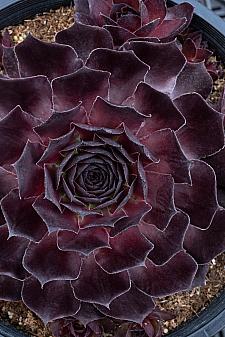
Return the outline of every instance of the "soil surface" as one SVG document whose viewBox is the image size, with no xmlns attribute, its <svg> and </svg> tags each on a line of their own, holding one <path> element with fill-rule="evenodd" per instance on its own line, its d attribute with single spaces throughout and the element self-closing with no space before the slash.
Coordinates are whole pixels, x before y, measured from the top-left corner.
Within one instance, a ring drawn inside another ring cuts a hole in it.
<svg viewBox="0 0 225 337">
<path fill-rule="evenodd" d="M 211 300 L 218 295 L 225 285 L 225 254 L 222 254 L 211 262 L 205 286 L 196 288 L 191 291 L 179 293 L 175 295 L 166 297 L 158 300 L 157 304 L 163 309 L 168 310 L 174 313 L 177 318 L 163 323 L 164 334 L 166 334 L 189 319 L 198 314 L 207 307 Z M 66 7 L 37 16 L 31 20 L 25 20 L 22 25 L 14 27 L 8 27 L 12 39 L 15 44 L 22 41 L 26 37 L 29 32 L 38 38 L 47 41 L 53 41 L 56 33 L 72 25 L 73 19 L 74 9 L 70 7 Z M 33 336 L 42 337 L 54 337 L 49 330 L 38 318 L 21 303 L 6 302 L 0 301 L 0 318 Z M 214 88 L 210 98 L 213 102 L 217 101 L 220 96 L 222 89 L 225 84 L 225 74 L 214 83 Z"/>
</svg>

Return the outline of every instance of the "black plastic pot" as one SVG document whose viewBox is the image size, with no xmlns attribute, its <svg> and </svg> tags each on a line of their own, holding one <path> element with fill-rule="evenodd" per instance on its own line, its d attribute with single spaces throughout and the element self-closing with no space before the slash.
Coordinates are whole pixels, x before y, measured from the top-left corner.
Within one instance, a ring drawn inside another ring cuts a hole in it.
<svg viewBox="0 0 225 337">
<path fill-rule="evenodd" d="M 212 302 L 207 309 L 202 312 L 199 316 L 189 321 L 184 325 L 172 333 L 167 336 L 170 337 L 225 337 L 225 290 Z M 15 25 L 20 23 L 25 19 L 31 18 L 36 14 L 65 5 L 71 4 L 73 0 L 0 0 L 0 29 L 10 25 Z M 187 1 L 195 6 L 195 14 L 192 23 L 192 27 L 203 32 L 205 38 L 225 62 L 225 22 L 200 4 L 193 0 L 168 0 L 168 4 L 171 5 L 178 4 Z M 0 337 L 25 337 L 28 336 L 20 332 L 11 326 L 0 322 Z"/>
</svg>

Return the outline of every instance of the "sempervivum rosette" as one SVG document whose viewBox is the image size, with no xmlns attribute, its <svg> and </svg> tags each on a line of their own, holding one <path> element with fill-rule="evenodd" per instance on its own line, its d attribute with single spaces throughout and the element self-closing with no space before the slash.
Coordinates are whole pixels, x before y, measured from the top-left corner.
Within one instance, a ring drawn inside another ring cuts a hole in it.
<svg viewBox="0 0 225 337">
<path fill-rule="evenodd" d="M 106 34 L 106 46 L 92 50 L 89 40 L 87 44 L 88 56 L 81 45 L 72 49 L 64 31 L 64 44 L 41 42 L 30 35 L 21 43 L 14 48 L 4 47 L 3 60 L 6 76 L 0 79 L 0 147 L 1 151 L 0 170 L 1 223 L 0 230 L 0 298 L 7 300 L 21 300 L 46 323 L 52 322 L 52 328 L 56 336 L 70 334 L 74 336 L 101 335 L 103 327 L 112 325 L 104 323 L 107 318 L 117 322 L 125 335 L 135 324 L 145 329 L 149 336 L 160 336 L 160 330 L 155 321 L 164 317 L 155 307 L 154 299 L 203 284 L 210 260 L 225 249 L 225 211 L 223 207 L 224 167 L 224 137 L 223 114 L 213 109 L 205 100 L 211 91 L 212 81 L 203 63 L 188 63 L 175 41 L 163 43 L 146 41 L 128 41 L 120 51 L 112 49 L 110 33 Z M 76 328 L 77 322 L 82 323 L 87 329 Z"/>
<path fill-rule="evenodd" d="M 169 8 L 168 9 L 164 0 L 97 0 L 75 0 L 76 11 L 75 12 L 75 25 L 65 32 L 58 35 L 57 40 L 64 43 L 65 36 L 68 42 L 74 46 L 82 45 L 85 50 L 91 45 L 97 47 L 102 47 L 105 42 L 107 30 L 111 33 L 113 41 L 115 47 L 119 47 L 125 42 L 130 39 L 153 39 L 165 41 L 170 41 L 173 39 L 189 25 L 192 18 L 193 10 L 193 6 L 188 3 L 185 3 Z M 77 35 L 76 39 L 73 38 Z"/>
</svg>

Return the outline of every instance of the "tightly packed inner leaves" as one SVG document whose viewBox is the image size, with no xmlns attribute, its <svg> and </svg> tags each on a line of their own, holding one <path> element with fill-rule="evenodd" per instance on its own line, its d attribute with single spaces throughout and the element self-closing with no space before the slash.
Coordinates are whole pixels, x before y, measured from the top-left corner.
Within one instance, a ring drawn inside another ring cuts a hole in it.
<svg viewBox="0 0 225 337">
<path fill-rule="evenodd" d="M 56 337 L 66 336 L 75 337 L 101 336 L 112 330 L 115 336 L 129 336 L 135 331 L 144 332 L 150 337 L 161 337 L 160 320 L 169 318 L 171 313 L 161 312 L 155 305 L 155 299 L 204 284 L 209 262 L 225 250 L 225 172 L 224 125 L 225 95 L 215 107 L 207 100 L 212 88 L 212 69 L 206 62 L 210 53 L 189 36 L 183 45 L 175 38 L 189 26 L 194 8 L 187 3 L 168 8 L 163 0 L 75 0 L 75 22 L 73 26 L 56 34 L 55 43 L 42 42 L 31 35 L 13 48 L 6 32 L 1 39 L 0 54 L 4 71 L 0 79 L 0 149 L 0 195 L 1 201 L 0 224 L 0 299 L 14 301 L 21 300 L 49 326 Z"/>
</svg>

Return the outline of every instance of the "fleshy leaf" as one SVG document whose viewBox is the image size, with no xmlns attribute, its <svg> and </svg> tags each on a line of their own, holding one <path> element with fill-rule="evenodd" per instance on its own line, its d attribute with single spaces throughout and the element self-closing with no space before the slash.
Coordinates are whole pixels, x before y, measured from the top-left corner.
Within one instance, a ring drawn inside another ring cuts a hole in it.
<svg viewBox="0 0 225 337">
<path fill-rule="evenodd" d="M 70 282 L 66 281 L 53 281 L 46 284 L 42 288 L 38 280 L 32 277 L 25 281 L 23 286 L 22 293 L 22 299 L 26 306 L 31 310 L 39 317 L 40 317 L 45 324 L 53 320 L 76 314 L 80 307 L 80 303 L 75 297 Z"/>
<path fill-rule="evenodd" d="M 147 223 L 155 225 L 158 229 L 163 230 L 166 228 L 170 220 L 175 213 L 176 212 L 174 202 L 174 181 L 171 175 L 159 174 L 160 173 L 150 172 L 146 171 L 146 177 L 148 184 L 148 195 L 147 199 L 148 203 L 153 207 L 145 216 L 143 220 Z"/>
<path fill-rule="evenodd" d="M 84 260 L 82 265 L 80 274 L 78 279 L 72 282 L 74 289 L 75 294 L 77 298 L 86 302 L 93 303 L 98 303 L 103 305 L 108 306 L 111 301 L 128 290 L 130 287 L 130 283 L 128 274 L 126 271 L 118 273 L 113 274 L 109 274 L 102 269 L 96 262 L 94 256 L 91 254 Z"/>
<path fill-rule="evenodd" d="M 215 213 L 218 207 L 216 192 L 216 181 L 215 174 L 213 170 L 210 166 L 205 163 L 201 161 L 192 161 L 190 168 L 191 178 L 192 184 L 175 184 L 175 202 L 176 206 L 180 208 L 190 216 L 190 220 L 191 224 L 198 227 L 202 229 L 206 229 L 210 224 Z"/>
<path fill-rule="evenodd" d="M 59 210 L 53 203 L 46 199 L 42 196 L 39 196 L 34 203 L 33 206 L 35 210 L 45 223 L 48 229 L 49 233 L 51 233 L 60 229 L 63 229 L 72 231 L 76 233 L 79 229 L 78 223 L 78 219 L 75 215 L 75 214 L 70 211 L 66 209 L 64 209 L 62 213 Z"/>
<path fill-rule="evenodd" d="M 2 118 L 7 115 L 10 111 L 18 105 L 26 112 L 43 121 L 47 120 L 51 116 L 52 112 L 52 92 L 51 88 L 50 83 L 45 76 L 37 76 L 33 77 L 14 79 L 10 79 L 0 78 L 0 90 L 1 94 L 0 99 L 0 117 Z"/>
<path fill-rule="evenodd" d="M 141 82 L 138 86 L 134 94 L 133 98 L 129 99 L 129 104 L 133 107 L 139 112 L 150 117 L 145 122 L 138 132 L 138 136 L 139 138 L 160 129 L 171 128 L 172 130 L 176 130 L 184 123 L 184 119 L 169 97 L 165 94 L 158 91 L 153 88 L 145 83 Z"/>
<path fill-rule="evenodd" d="M 18 44 L 15 48 L 16 54 L 19 62 L 19 66 L 20 72 L 22 77 L 29 77 L 39 75 L 43 75 L 47 76 L 49 80 L 51 80 L 57 77 L 69 74 L 80 68 L 82 66 L 82 62 L 78 59 L 77 60 L 77 55 L 73 48 L 67 45 L 63 45 L 55 43 L 48 43 L 40 40 L 36 38 L 29 34 L 24 41 Z"/>
<path fill-rule="evenodd" d="M 171 257 L 178 252 L 183 249 L 183 244 L 184 236 L 189 224 L 189 220 L 188 216 L 184 213 L 178 211 L 171 219 L 167 227 L 164 231 L 157 229 L 154 225 L 150 224 L 146 224 L 142 223 L 139 227 L 140 230 L 143 235 L 154 244 L 153 250 L 149 253 L 148 257 L 157 265 L 161 265 L 168 261 Z"/>
<path fill-rule="evenodd" d="M 79 311 L 77 312 L 75 317 L 86 326 L 88 324 L 93 321 L 103 318 L 103 316 L 92 304 L 85 302 L 81 302 L 81 306 Z"/>
<path fill-rule="evenodd" d="M 99 265 L 105 270 L 109 273 L 116 273 L 127 269 L 136 266 L 144 265 L 147 256 L 149 252 L 153 249 L 153 245 L 149 241 L 144 238 L 140 232 L 137 227 L 131 227 L 111 238 L 110 239 L 110 248 L 100 248 L 95 254 L 96 260 Z"/>
<path fill-rule="evenodd" d="M 143 291 L 152 296 L 161 297 L 167 296 L 176 292 L 186 290 L 191 286 L 194 277 L 197 270 L 197 264 L 191 256 L 184 252 L 180 251 L 175 255 L 166 263 L 160 266 L 158 266 L 153 263 L 148 259 L 145 266 L 134 268 L 130 271 L 130 275 L 131 279 L 135 284 L 138 287 Z"/>
<path fill-rule="evenodd" d="M 53 97 L 54 107 L 56 111 L 63 111 L 71 109 L 78 105 L 81 101 L 86 110 L 89 112 L 96 97 L 96 96 L 100 96 L 104 98 L 108 98 L 109 80 L 109 73 L 101 70 L 96 70 L 83 67 L 74 73 L 69 75 L 63 76 L 54 80 L 52 83 L 53 89 Z"/>
<path fill-rule="evenodd" d="M 16 175 L 11 172 L 8 171 L 1 167 L 0 168 L 0 199 L 1 199 L 6 195 L 13 189 L 17 187 L 17 182 Z"/>
<path fill-rule="evenodd" d="M 32 143 L 28 141 L 21 156 L 14 165 L 17 175 L 19 190 L 20 196 L 23 198 L 27 198 L 37 196 L 43 192 L 44 188 L 44 171 L 41 167 L 36 164 L 40 158 L 44 151 L 45 147 L 39 143 Z"/>
<path fill-rule="evenodd" d="M 95 102 L 89 116 L 90 123 L 96 126 L 102 126 L 108 128 L 116 128 L 123 123 L 131 130 L 135 133 L 140 127 L 143 121 L 146 119 L 145 116 L 139 113 L 134 109 L 129 107 L 113 105 L 99 97 L 98 97 Z M 111 118 L 113 114 L 113 119 Z"/>
<path fill-rule="evenodd" d="M 81 259 L 78 253 L 72 252 L 65 252 L 58 249 L 57 244 L 57 233 L 52 233 L 47 235 L 38 243 L 30 243 L 26 251 L 23 262 L 24 266 L 29 272 L 31 274 L 39 280 L 42 285 L 48 282 L 55 280 L 72 280 L 77 278 L 79 274 L 81 265 Z"/>
<path fill-rule="evenodd" d="M 13 190 L 1 200 L 1 207 L 9 229 L 10 236 L 16 236 L 23 237 L 36 242 L 40 241 L 45 234 L 47 230 L 46 226 L 38 215 L 32 207 L 32 203 L 34 202 L 34 198 L 24 199 L 20 199 L 19 194 L 19 190 Z"/>
<path fill-rule="evenodd" d="M 189 168 L 190 164 L 188 160 L 185 156 L 182 150 L 178 141 L 175 133 L 170 129 L 164 129 L 157 131 L 146 137 L 141 140 L 144 145 L 152 152 L 155 157 L 159 159 L 159 163 L 153 163 L 148 165 L 147 170 L 156 172 L 158 173 L 171 174 L 176 182 L 182 183 L 185 182 L 190 182 L 190 177 Z"/>
<path fill-rule="evenodd" d="M 9 301 L 17 301 L 21 300 L 21 291 L 23 283 L 20 281 L 14 278 L 4 275 L 0 275 L 0 300 Z"/>
<path fill-rule="evenodd" d="M 108 24 L 103 27 L 108 30 L 110 33 L 113 39 L 113 42 L 115 46 L 119 46 L 123 45 L 126 41 L 132 38 L 134 38 L 136 37 L 135 34 L 132 33 L 126 29 L 122 27 L 118 26 L 116 26 Z"/>
<path fill-rule="evenodd" d="M 221 150 L 212 155 L 205 158 L 204 157 L 204 161 L 210 165 L 214 170 L 216 175 L 217 182 L 219 186 L 225 187 L 225 148 L 224 146 Z"/>
<path fill-rule="evenodd" d="M 139 289 L 132 283 L 130 290 L 118 297 L 110 303 L 109 309 L 100 305 L 96 305 L 97 309 L 105 315 L 118 319 L 130 321 L 138 323 L 142 323 L 144 319 L 147 315 L 151 313 L 155 306 L 153 301 L 151 297 L 143 292 Z"/>
<path fill-rule="evenodd" d="M 105 228 L 97 227 L 92 227 L 80 230 L 77 234 L 71 231 L 59 231 L 58 236 L 58 246 L 60 250 L 67 251 L 75 251 L 80 252 L 86 255 L 88 255 L 94 250 L 98 248 L 105 247 L 109 247 L 109 236 Z"/>
<path fill-rule="evenodd" d="M 209 262 L 216 256 L 224 251 L 225 245 L 225 229 L 224 225 L 225 215 L 225 209 L 219 209 L 215 214 L 211 224 L 209 228 L 205 230 L 198 228 L 194 226 L 190 225 L 187 232 L 185 236 L 184 246 L 187 251 L 192 255 L 199 264 L 204 264 Z"/>
<path fill-rule="evenodd" d="M 75 22 L 71 27 L 62 31 L 57 33 L 56 38 L 56 42 L 63 44 L 69 45 L 74 48 L 80 58 L 85 62 L 91 51 L 97 48 L 106 48 L 111 49 L 113 48 L 112 37 L 106 29 L 95 26 L 91 26 Z"/>
<path fill-rule="evenodd" d="M 223 121 L 224 115 L 219 113 L 208 105 L 200 95 L 196 93 L 191 93 L 179 97 L 174 102 L 186 120 L 186 122 L 176 133 L 177 137 L 186 156 L 190 159 L 198 159 L 214 153 L 221 149 L 224 145 L 224 134 Z"/>
<path fill-rule="evenodd" d="M 110 80 L 110 85 L 109 94 L 110 102 L 114 104 L 120 104 L 127 98 L 132 95 L 138 83 L 139 82 L 144 79 L 145 74 L 147 73 L 148 69 L 147 65 L 140 61 L 132 52 L 124 51 L 120 51 L 104 49 L 102 48 L 93 51 L 90 55 L 87 61 L 87 66 L 95 69 L 107 71 L 111 73 Z M 120 90 L 122 86 L 123 90 Z"/>
<path fill-rule="evenodd" d="M 186 64 L 179 74 L 176 81 L 176 84 L 171 95 L 174 98 L 178 97 L 181 95 L 192 92 L 196 92 L 203 96 L 205 98 L 207 98 L 210 93 L 212 89 L 212 79 L 207 70 L 204 64 L 204 62 L 194 63 L 187 62 Z"/>
<path fill-rule="evenodd" d="M 125 45 L 125 49 L 132 49 L 139 59 L 149 65 L 150 69 L 144 81 L 153 87 L 155 89 L 161 92 L 167 93 L 171 93 L 173 91 L 178 75 L 183 67 L 185 63 L 185 58 L 179 49 L 175 41 L 168 43 L 163 43 L 136 41 L 131 41 Z"/>
<path fill-rule="evenodd" d="M 28 139 L 35 142 L 38 139 L 36 134 L 33 131 L 33 127 L 37 126 L 39 122 L 35 118 L 21 110 L 22 109 L 18 106 L 10 112 L 0 122 L 0 132 L 1 136 L 0 141 L 0 153 L 1 151 L 0 165 L 8 164 L 12 164 L 19 158 L 23 151 L 23 149 L 26 144 Z M 4 150 L 7 145 L 7 151 Z"/>
<path fill-rule="evenodd" d="M 20 77 L 20 73 L 19 69 L 18 60 L 15 53 L 15 48 L 13 47 L 4 47 L 3 45 L 2 50 L 3 53 L 2 58 L 2 64 L 5 71 L 7 75 L 11 78 L 18 78 Z"/>
<path fill-rule="evenodd" d="M 6 275 L 15 278 L 19 280 L 24 280 L 28 275 L 27 271 L 23 268 L 22 261 L 25 251 L 29 242 L 27 239 L 18 237 L 9 237 L 8 227 L 5 225 L 0 226 L 0 275 Z"/>
</svg>

